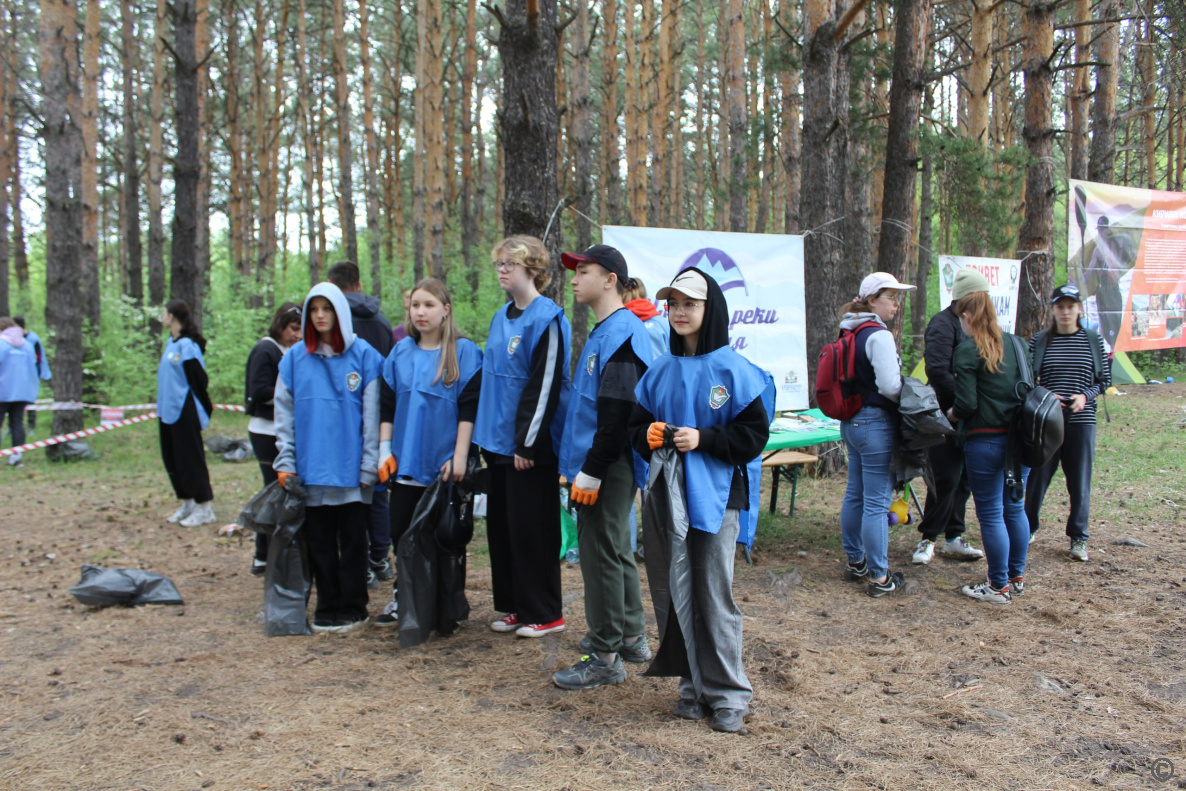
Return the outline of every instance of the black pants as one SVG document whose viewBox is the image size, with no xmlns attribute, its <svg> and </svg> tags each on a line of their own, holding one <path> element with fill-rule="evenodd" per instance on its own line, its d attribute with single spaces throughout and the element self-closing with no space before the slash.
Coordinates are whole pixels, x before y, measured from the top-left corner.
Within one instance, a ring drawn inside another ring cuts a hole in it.
<svg viewBox="0 0 1186 791">
<path fill-rule="evenodd" d="M 410 526 L 415 509 L 426 491 L 426 487 L 394 483 L 390 485 L 389 513 L 390 542 L 397 554 L 400 539 Z"/>
<path fill-rule="evenodd" d="M 515 613 L 522 624 L 539 624 L 550 623 L 562 617 L 561 577 L 559 561 L 561 541 L 558 464 L 554 461 L 517 472 L 511 464 L 489 464 L 490 486 L 487 509 L 487 535 L 490 552 L 494 607 L 498 612 Z"/>
<path fill-rule="evenodd" d="M 19 401 L 17 402 L 0 402 L 0 436 L 2 436 L 3 426 L 6 416 L 8 421 L 12 439 L 12 446 L 24 445 L 26 441 L 25 418 L 25 412 L 28 402 Z M 36 413 L 30 412 L 30 416 Z M 4 442 L 0 441 L 0 447 Z"/>
<path fill-rule="evenodd" d="M 187 397 L 185 405 L 178 420 L 170 425 L 160 420 L 160 444 L 163 462 L 178 499 L 187 500 L 192 499 L 199 503 L 210 502 L 213 497 L 205 456 L 205 450 L 202 442 L 201 427 L 194 398 L 191 392 Z"/>
<path fill-rule="evenodd" d="M 1091 480 L 1097 427 L 1095 423 L 1066 423 L 1063 444 L 1045 466 L 1031 469 L 1026 484 L 1025 509 L 1029 522 L 1031 534 L 1036 533 L 1040 526 L 1039 515 L 1046 492 L 1060 464 L 1065 476 L 1070 505 L 1070 512 L 1066 525 L 1066 536 L 1076 540 L 1088 540 Z"/>
<path fill-rule="evenodd" d="M 966 529 L 965 520 L 966 507 L 971 491 L 964 466 L 962 450 L 954 445 L 953 439 L 949 439 L 928 449 L 927 493 L 924 503 L 924 515 L 918 526 L 919 531 L 925 539 L 935 541 L 942 532 L 948 540 L 960 537 Z"/>
<path fill-rule="evenodd" d="M 271 466 L 278 454 L 275 436 L 248 432 L 253 450 L 259 464 L 265 487 L 278 479 L 277 473 Z M 265 563 L 267 558 L 268 533 L 255 533 L 255 559 Z"/>
<path fill-rule="evenodd" d="M 367 524 L 369 505 L 358 502 L 332 506 L 316 506 L 307 508 L 304 528 L 310 564 L 317 593 L 315 621 L 356 621 L 367 617 L 368 594 L 367 589 Z"/>
<path fill-rule="evenodd" d="M 391 484 L 384 487 L 376 487 L 369 510 L 368 534 L 369 554 L 370 560 L 373 564 L 380 565 L 387 559 L 392 543 L 390 532 L 390 523 L 389 504 Z"/>
</svg>

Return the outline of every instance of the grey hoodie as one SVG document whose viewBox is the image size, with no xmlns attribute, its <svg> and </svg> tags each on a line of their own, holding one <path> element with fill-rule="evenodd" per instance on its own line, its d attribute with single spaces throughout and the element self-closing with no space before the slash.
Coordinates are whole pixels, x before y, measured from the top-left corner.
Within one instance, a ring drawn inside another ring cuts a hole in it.
<svg viewBox="0 0 1186 791">
<path fill-rule="evenodd" d="M 868 334 L 865 346 L 865 352 L 873 367 L 878 393 L 889 400 L 898 402 L 902 385 L 901 364 L 893 334 L 887 328 L 886 332 L 875 331 Z M 873 321 L 885 327 L 884 323 L 875 313 L 845 313 L 840 324 L 841 329 L 853 330 L 864 322 Z"/>
</svg>

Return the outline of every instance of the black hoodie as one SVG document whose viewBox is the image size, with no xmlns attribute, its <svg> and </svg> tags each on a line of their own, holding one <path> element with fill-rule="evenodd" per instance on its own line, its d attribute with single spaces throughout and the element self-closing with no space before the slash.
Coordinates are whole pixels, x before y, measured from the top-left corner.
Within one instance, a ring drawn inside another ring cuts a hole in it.
<svg viewBox="0 0 1186 791">
<path fill-rule="evenodd" d="M 716 280 L 697 268 L 690 268 L 702 276 L 707 284 L 708 290 L 706 301 L 704 318 L 701 327 L 694 356 L 700 356 L 716 350 L 729 344 L 729 317 L 727 303 Z M 684 338 L 673 330 L 669 334 L 669 347 L 672 356 L 687 356 Z"/>
</svg>

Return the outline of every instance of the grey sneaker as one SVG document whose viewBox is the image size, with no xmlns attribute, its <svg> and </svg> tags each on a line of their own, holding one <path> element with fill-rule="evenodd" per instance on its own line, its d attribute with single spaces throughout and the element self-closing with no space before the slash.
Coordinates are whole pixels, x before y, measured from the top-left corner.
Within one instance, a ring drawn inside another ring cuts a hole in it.
<svg viewBox="0 0 1186 791">
<path fill-rule="evenodd" d="M 553 680 L 557 687 L 570 690 L 590 689 L 608 684 L 617 684 L 626 681 L 627 675 L 620 657 L 616 657 L 612 664 L 606 662 L 596 655 L 585 655 L 573 666 L 553 674 Z"/>
<path fill-rule="evenodd" d="M 999 589 L 993 587 L 990 582 L 986 581 L 978 584 L 964 586 L 961 591 L 969 597 L 994 604 L 1005 605 L 1011 603 L 1010 585 L 1006 585 Z"/>
<path fill-rule="evenodd" d="M 948 539 L 943 543 L 940 553 L 943 557 L 966 561 L 973 561 L 982 559 L 984 555 L 983 551 L 975 548 L 968 544 L 968 542 L 961 537 L 957 537 L 952 539 Z"/>
<path fill-rule="evenodd" d="M 1071 559 L 1076 561 L 1085 562 L 1089 560 L 1087 549 L 1087 540 L 1083 539 L 1072 539 L 1071 546 L 1069 554 Z"/>
<path fill-rule="evenodd" d="M 710 726 L 712 730 L 720 732 L 745 734 L 747 732 L 744 723 L 745 710 L 721 708 L 713 711 Z"/>
<path fill-rule="evenodd" d="M 1009 586 L 1011 596 L 1022 596 L 1025 592 L 1025 583 L 1022 576 L 1018 576 L 1010 579 Z"/>
<path fill-rule="evenodd" d="M 689 720 L 700 720 L 705 718 L 709 713 L 707 709 L 700 703 L 694 700 L 682 698 L 677 702 L 672 712 L 674 716 Z"/>
<path fill-rule="evenodd" d="M 653 656 L 645 635 L 642 635 L 636 643 L 629 645 L 623 643 L 618 652 L 623 661 L 634 663 L 644 663 L 649 661 Z M 587 636 L 580 641 L 578 648 L 583 655 L 590 655 L 594 653 L 593 647 Z"/>
</svg>

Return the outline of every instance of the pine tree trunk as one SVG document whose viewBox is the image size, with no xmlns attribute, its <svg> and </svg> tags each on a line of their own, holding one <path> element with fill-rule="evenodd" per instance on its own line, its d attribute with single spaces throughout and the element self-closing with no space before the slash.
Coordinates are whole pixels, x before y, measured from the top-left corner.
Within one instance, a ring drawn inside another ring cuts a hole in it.
<svg viewBox="0 0 1186 791">
<path fill-rule="evenodd" d="M 348 83 L 348 65 L 346 59 L 345 15 L 344 0 L 333 0 L 333 51 L 332 66 L 335 83 L 334 97 L 336 110 L 338 144 L 339 184 L 341 207 L 340 218 L 345 257 L 353 263 L 358 263 L 358 252 L 353 191 L 353 156 L 350 141 L 351 117 Z"/>
<path fill-rule="evenodd" d="M 646 163 L 647 114 L 643 108 L 645 92 L 643 86 L 645 71 L 640 64 L 640 52 L 644 49 L 639 44 L 639 36 L 634 15 L 635 4 L 627 1 L 624 5 L 626 102 L 625 113 L 625 124 L 627 167 L 627 186 L 630 222 L 635 226 L 645 226 L 647 222 L 646 191 L 647 172 Z"/>
<path fill-rule="evenodd" d="M 554 82 L 558 51 L 555 0 L 508 0 L 500 28 L 498 47 L 502 62 L 504 105 L 500 115 L 501 137 L 505 154 L 505 199 L 503 203 L 503 222 L 506 235 L 529 234 L 543 239 L 548 221 L 558 201 L 555 166 L 559 123 Z M 563 306 L 564 279 L 559 262 L 560 235 L 554 231 L 545 241 L 552 256 L 552 280 L 544 294 Z"/>
<path fill-rule="evenodd" d="M 704 0 L 698 0 L 696 7 L 696 81 L 695 89 L 696 101 L 695 127 L 698 131 L 693 140 L 693 154 L 697 177 L 702 180 L 698 189 L 694 190 L 694 228 L 705 229 L 707 204 L 706 195 L 711 184 L 708 165 L 708 139 L 711 135 L 711 113 L 706 111 L 705 105 L 709 102 L 710 90 L 705 38 L 706 30 L 704 15 Z"/>
<path fill-rule="evenodd" d="M 603 10 L 604 36 L 602 48 L 603 113 L 602 128 L 602 155 L 601 168 L 604 184 L 600 217 L 603 222 L 613 225 L 619 224 L 621 211 L 621 184 L 619 175 L 620 159 L 619 139 L 620 135 L 618 101 L 618 25 L 616 0 L 603 0 Z"/>
<path fill-rule="evenodd" d="M 82 235 L 80 285 L 82 292 L 83 316 L 93 329 L 98 330 L 101 315 L 101 297 L 98 249 L 99 229 L 98 160 L 98 123 L 99 105 L 98 96 L 100 29 L 100 9 L 98 0 L 86 0 L 83 57 L 83 79 L 81 108 L 83 149 L 82 170 Z"/>
<path fill-rule="evenodd" d="M 1069 174 L 1071 179 L 1084 180 L 1088 178 L 1088 156 L 1089 136 L 1088 115 L 1091 90 L 1089 67 L 1081 65 L 1073 70 L 1070 104 L 1069 155 Z M 1092 27 L 1087 24 L 1091 19 L 1091 0 L 1075 0 L 1075 21 L 1080 26 L 1075 28 L 1075 63 L 1086 64 L 1090 59 L 1090 42 Z"/>
<path fill-rule="evenodd" d="M 592 225 L 587 216 L 592 214 L 592 195 L 593 113 L 590 62 L 592 43 L 590 35 L 588 4 L 582 3 L 577 6 L 572 32 L 573 63 L 572 98 L 570 132 L 574 146 L 576 208 L 581 213 L 576 216 L 576 250 L 586 250 L 592 243 Z M 588 305 L 577 302 L 574 297 L 571 317 L 572 325 L 572 348 L 582 349 L 588 336 Z"/>
<path fill-rule="evenodd" d="M 917 272 L 914 282 L 917 288 L 911 295 L 911 331 L 914 338 L 914 348 L 920 354 L 924 352 L 924 335 L 927 322 L 929 281 L 933 260 L 933 167 L 931 154 L 925 149 L 922 155 L 921 182 L 919 206 L 919 228 Z M 928 90 L 925 114 L 928 118 L 933 110 L 933 101 Z"/>
<path fill-rule="evenodd" d="M 394 151 L 393 171 L 392 198 L 397 249 L 396 253 L 399 259 L 398 272 L 402 277 L 406 256 L 406 217 L 402 176 L 403 170 L 403 138 L 401 126 L 402 120 L 402 81 L 403 21 L 402 0 L 394 4 L 392 52 L 388 82 L 392 102 L 390 127 L 392 140 L 390 148 Z"/>
<path fill-rule="evenodd" d="M 1097 44 L 1096 61 L 1101 64 L 1096 67 L 1096 84 L 1091 107 L 1091 141 L 1088 168 L 1088 179 L 1094 182 L 1113 183 L 1115 167 L 1117 119 L 1116 112 L 1120 67 L 1120 26 L 1118 20 L 1121 0 L 1102 0 L 1102 6 L 1097 12 L 1097 17 L 1106 20 Z"/>
<path fill-rule="evenodd" d="M 462 262 L 472 295 L 476 294 L 480 283 L 474 248 L 477 243 L 478 231 L 474 201 L 474 111 L 473 88 L 477 66 L 476 23 L 477 0 L 467 0 L 465 27 L 465 57 L 463 71 L 460 121 L 461 129 L 461 149 L 459 153 L 462 168 L 460 207 Z"/>
<path fill-rule="evenodd" d="M 667 56 L 673 65 L 670 70 L 670 133 L 667 137 L 668 145 L 666 157 L 669 180 L 668 210 L 669 214 L 667 227 L 678 228 L 684 227 L 684 149 L 682 123 L 684 105 L 680 56 L 683 49 L 680 18 L 682 3 L 672 2 L 671 25 L 673 32 L 669 40 L 669 51 Z"/>
<path fill-rule="evenodd" d="M 26 293 L 29 286 L 29 270 L 26 241 L 24 232 L 22 202 L 22 180 L 20 154 L 20 135 L 13 133 L 12 138 L 12 174 L 10 204 L 12 212 L 12 264 L 17 278 L 18 290 Z M 10 125 L 15 131 L 16 123 Z"/>
<path fill-rule="evenodd" d="M 369 35 L 369 11 L 366 0 L 359 0 L 360 21 L 359 40 L 363 85 L 363 123 L 366 151 L 366 168 L 364 172 L 364 187 L 366 195 L 366 206 L 371 285 L 371 294 L 381 300 L 382 294 L 382 263 L 383 243 L 380 212 L 379 189 L 379 150 L 375 127 L 373 81 Z"/>
<path fill-rule="evenodd" d="M 198 148 L 198 181 L 196 203 L 195 250 L 199 287 L 191 307 L 200 325 L 203 309 L 204 294 L 209 290 L 211 271 L 209 208 L 212 180 L 210 153 L 211 147 L 210 142 L 214 134 L 214 127 L 207 123 L 207 98 L 209 91 L 208 67 L 209 39 L 209 0 L 196 0 L 194 36 L 196 68 Z"/>
<path fill-rule="evenodd" d="M 444 37 L 440 0 L 420 0 L 418 7 L 423 7 L 419 37 L 423 53 L 423 82 L 418 80 L 417 85 L 423 85 L 417 96 L 418 107 L 423 105 L 424 186 L 425 222 L 427 237 L 427 270 L 435 277 L 445 281 L 447 275 L 444 257 L 444 218 L 445 214 L 444 135 L 445 98 L 443 81 Z"/>
<path fill-rule="evenodd" d="M 136 65 L 138 46 L 135 28 L 135 9 L 131 0 L 120 0 L 121 21 L 122 107 L 123 161 L 123 182 L 122 199 L 126 253 L 127 295 L 138 303 L 143 299 L 142 262 L 143 257 L 140 230 L 140 180 L 138 154 L 136 142 Z"/>
<path fill-rule="evenodd" d="M 290 10 L 290 0 L 282 0 L 280 18 L 274 38 L 275 64 L 273 83 L 267 105 L 266 131 L 265 144 L 261 154 L 267 162 L 266 210 L 261 211 L 261 235 L 263 239 L 263 254 L 259 268 L 269 285 L 275 283 L 275 262 L 278 242 L 277 223 L 280 181 L 279 153 L 282 141 L 280 120 L 286 103 L 282 93 L 288 83 L 285 72 L 285 60 Z M 273 288 L 264 288 L 268 307 L 272 307 L 275 292 Z M 285 170 L 285 202 L 287 202 L 287 185 L 289 174 Z M 287 212 L 281 212 L 281 216 L 287 217 Z"/>
<path fill-rule="evenodd" d="M 198 191 L 200 177 L 198 89 L 196 47 L 196 0 L 174 0 L 172 4 L 174 24 L 174 116 L 177 146 L 174 162 L 174 217 L 172 231 L 170 298 L 183 299 L 193 308 L 200 302 L 202 275 L 197 259 Z M 200 313 L 194 310 L 194 319 L 200 322 Z"/>
<path fill-rule="evenodd" d="M 1146 185 L 1149 190 L 1156 190 L 1158 181 L 1157 174 L 1158 157 L 1157 152 L 1157 125 L 1156 118 L 1157 106 L 1157 79 L 1155 75 L 1155 52 L 1156 42 L 1154 30 L 1154 5 L 1152 0 L 1146 0 L 1144 20 L 1144 38 L 1138 50 L 1143 92 L 1143 122 L 1146 175 Z"/>
<path fill-rule="evenodd" d="M 726 75 L 728 103 L 729 179 L 729 231 L 745 233 L 748 229 L 748 183 L 746 144 L 747 130 L 745 68 L 745 29 L 743 0 L 727 0 L 728 17 L 724 21 L 728 28 L 727 70 Z"/>
<path fill-rule="evenodd" d="M 150 304 L 155 306 L 163 304 L 165 297 L 165 272 L 164 253 L 165 237 L 163 217 L 162 183 L 163 177 L 163 133 L 165 78 L 164 44 L 166 32 L 166 15 L 167 3 L 163 0 L 158 0 L 154 24 L 153 49 L 153 79 L 150 93 L 149 116 L 148 180 L 147 189 L 149 216 L 148 251 L 148 291 Z"/>
<path fill-rule="evenodd" d="M 245 200 L 244 191 L 248 181 L 244 176 L 244 135 L 240 111 L 241 105 L 239 93 L 240 77 L 239 72 L 240 46 L 238 24 L 238 10 L 235 0 L 230 0 L 226 17 L 226 59 L 227 81 L 225 103 L 229 175 L 227 189 L 229 234 L 231 242 L 231 260 L 238 274 L 245 279 L 248 274 L 248 253 L 245 248 L 247 212 L 244 206 Z"/>
<path fill-rule="evenodd" d="M 1025 12 L 1025 125 L 1022 133 L 1032 161 L 1027 171 L 1024 222 L 1019 236 L 1018 253 L 1023 256 L 1016 334 L 1028 338 L 1044 327 L 1048 317 L 1048 295 L 1053 288 L 1053 215 L 1056 192 L 1052 158 L 1052 140 L 1056 132 L 1051 126 L 1051 107 L 1053 76 L 1050 62 L 1054 46 L 1054 5 L 1044 0 L 1031 0 Z"/>
<path fill-rule="evenodd" d="M 799 90 L 800 73 L 798 69 L 784 68 L 780 73 L 781 107 L 780 154 L 785 175 L 783 233 L 794 234 L 799 232 L 800 192 L 800 166 L 801 130 L 799 112 L 800 107 Z M 780 13 L 782 27 L 788 30 L 795 29 L 797 21 L 794 14 L 794 6 L 790 0 L 781 0 Z"/>
<path fill-rule="evenodd" d="M 428 155 L 425 138 L 427 103 L 423 90 L 416 90 L 412 95 L 414 106 L 413 136 L 414 140 L 412 185 L 413 241 L 413 280 L 418 281 L 424 277 L 425 267 L 426 181 L 426 159 Z M 424 86 L 427 81 L 426 68 L 426 42 L 423 34 L 426 24 L 427 3 L 416 2 L 416 48 L 414 61 L 415 81 L 417 86 Z"/>
<path fill-rule="evenodd" d="M 0 315 L 11 316 L 10 295 L 11 280 L 10 274 L 9 221 L 9 183 L 12 173 L 11 160 L 13 129 L 10 112 L 10 97 L 12 92 L 10 86 L 10 71 L 4 68 L 0 73 Z M 0 41 L 7 45 L 13 40 L 8 31 L 8 21 L 0 5 Z"/>
<path fill-rule="evenodd" d="M 81 191 L 83 148 L 82 132 L 75 114 L 81 103 L 80 87 L 77 83 L 79 40 L 76 4 L 71 0 L 42 0 L 39 36 L 42 136 L 44 143 L 44 219 L 46 235 L 46 321 L 53 360 L 53 392 L 56 401 L 80 401 L 83 393 L 82 295 L 79 286 L 81 270 L 82 227 Z M 82 411 L 54 411 L 53 433 L 58 434 L 82 428 Z"/>
<path fill-rule="evenodd" d="M 968 92 L 967 135 L 987 148 L 989 142 L 988 129 L 990 116 L 989 111 L 990 82 L 992 75 L 992 49 L 994 18 L 997 3 L 993 0 L 974 0 L 971 17 L 971 60 L 967 76 Z M 898 26 L 897 14 L 893 23 Z"/>
<path fill-rule="evenodd" d="M 315 208 L 314 179 L 314 159 L 317 148 L 314 138 L 316 134 L 312 120 L 312 112 L 309 101 L 311 86 L 308 71 L 307 7 L 306 0 L 300 0 L 297 23 L 297 46 L 296 59 L 297 81 L 297 119 L 304 152 L 302 171 L 303 205 L 309 248 L 307 258 L 310 285 L 318 283 L 321 277 L 321 264 L 317 242 L 317 221 Z"/>
</svg>

